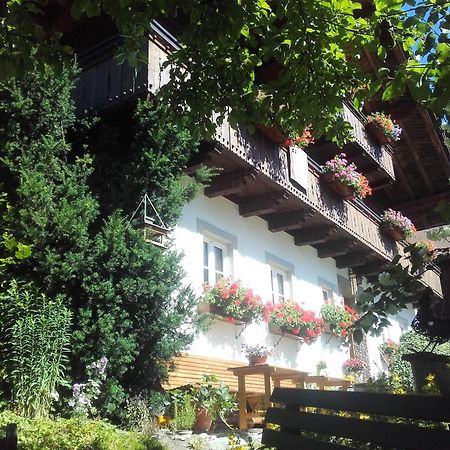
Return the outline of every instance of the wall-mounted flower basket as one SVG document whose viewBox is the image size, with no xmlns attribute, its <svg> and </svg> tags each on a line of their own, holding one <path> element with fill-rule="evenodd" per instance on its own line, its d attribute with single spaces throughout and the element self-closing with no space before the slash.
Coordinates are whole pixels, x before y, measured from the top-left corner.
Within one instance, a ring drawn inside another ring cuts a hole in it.
<svg viewBox="0 0 450 450">
<path fill-rule="evenodd" d="M 274 125 L 270 127 L 265 125 L 257 124 L 256 127 L 259 131 L 273 142 L 276 144 L 282 144 L 285 142 L 286 138 L 284 134 L 281 130 L 277 125 Z"/>
<path fill-rule="evenodd" d="M 208 303 L 200 303 L 198 306 L 198 313 L 208 313 L 214 315 L 218 320 L 236 325 L 242 325 L 246 324 L 250 322 L 250 320 L 237 319 L 233 317 L 227 315 L 221 308 L 214 304 Z"/>
<path fill-rule="evenodd" d="M 403 231 L 398 227 L 396 227 L 391 224 L 387 222 L 382 222 L 380 225 L 380 229 L 382 233 L 389 237 L 393 240 L 398 241 L 403 240 L 405 237 Z"/>
<path fill-rule="evenodd" d="M 373 122 L 366 124 L 366 129 L 369 134 L 374 138 L 379 145 L 385 145 L 391 143 L 392 141 L 389 137 L 384 134 L 377 125 L 377 124 Z"/>
<path fill-rule="evenodd" d="M 355 194 L 353 190 L 349 186 L 345 185 L 335 178 L 332 172 L 322 174 L 322 179 L 323 183 L 327 185 L 337 196 L 345 200 L 355 200 Z"/>
<path fill-rule="evenodd" d="M 278 326 L 273 324 L 269 324 L 269 330 L 272 334 L 286 337 L 291 339 L 298 340 L 302 340 L 302 337 L 296 335 L 291 332 L 285 330 Z"/>
</svg>

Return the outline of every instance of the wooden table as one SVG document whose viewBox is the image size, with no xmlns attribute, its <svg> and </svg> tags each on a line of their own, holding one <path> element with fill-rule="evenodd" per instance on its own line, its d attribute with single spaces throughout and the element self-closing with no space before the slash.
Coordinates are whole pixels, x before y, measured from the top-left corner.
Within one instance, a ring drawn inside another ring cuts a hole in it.
<svg viewBox="0 0 450 450">
<path fill-rule="evenodd" d="M 326 386 L 327 387 L 341 387 L 345 391 L 347 390 L 351 383 L 349 380 L 341 378 L 324 376 L 307 376 L 304 383 L 315 383 L 320 390 L 324 390 Z"/>
<path fill-rule="evenodd" d="M 238 391 L 239 413 L 239 429 L 247 429 L 248 426 L 247 421 L 249 414 L 246 407 L 247 399 L 246 384 L 245 380 L 246 376 L 255 375 L 259 375 L 264 377 L 264 397 L 266 405 L 270 405 L 270 399 L 273 387 L 280 387 L 281 381 L 288 380 L 295 385 L 304 384 L 308 374 L 307 372 L 264 364 L 264 365 L 236 367 L 227 369 L 232 372 L 238 379 Z"/>
</svg>

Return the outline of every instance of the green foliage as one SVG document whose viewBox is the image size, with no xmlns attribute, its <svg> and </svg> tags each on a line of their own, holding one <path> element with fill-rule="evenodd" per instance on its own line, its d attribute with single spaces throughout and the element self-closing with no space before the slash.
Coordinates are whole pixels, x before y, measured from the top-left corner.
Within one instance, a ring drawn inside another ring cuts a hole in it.
<svg viewBox="0 0 450 450">
<path fill-rule="evenodd" d="M 156 0 L 150 2 L 143 0 L 114 2 L 107 0 L 96 2 L 73 0 L 69 13 L 76 22 L 104 14 L 109 17 L 122 35 L 123 43 L 118 55 L 120 60 L 127 59 L 133 66 L 146 59 L 145 46 L 152 19 L 164 18 L 179 19 L 178 37 L 183 46 L 171 55 L 171 80 L 164 90 L 164 97 L 170 104 L 173 118 L 189 114 L 194 133 L 213 132 L 212 111 L 216 111 L 220 122 L 228 111 L 231 123 L 242 122 L 252 127 L 256 123 L 278 123 L 291 134 L 313 123 L 316 136 L 325 132 L 339 139 L 346 134 L 342 119 L 337 115 L 343 98 L 364 84 L 369 88 L 356 93 L 355 102 L 360 105 L 366 95 L 373 96 L 380 88 L 385 100 L 401 96 L 407 88 L 415 100 L 429 106 L 439 115 L 448 115 L 449 99 L 450 56 L 448 33 L 436 31 L 450 28 L 448 3 L 428 0 L 375 0 L 373 9 L 366 3 L 362 12 L 360 2 L 348 0 L 256 1 L 199 2 Z M 64 33 L 58 32 L 58 19 L 46 0 L 28 1 L 8 1 L 0 23 L 0 76 L 4 78 L 21 72 L 30 66 L 31 56 L 36 55 L 40 65 L 51 62 L 59 68 L 72 49 L 60 43 Z M 373 80 L 362 72 L 358 62 L 364 47 L 377 54 L 382 66 Z M 406 60 L 397 62 L 394 73 L 392 69 L 392 50 L 397 43 L 402 47 Z"/>
<path fill-rule="evenodd" d="M 218 381 L 216 375 L 203 375 L 201 383 L 193 386 L 191 391 L 193 399 L 197 409 L 206 409 L 213 420 L 216 420 L 219 415 L 222 419 L 227 414 L 236 410 L 237 408 L 236 399 L 234 395 L 230 393 L 229 388 L 222 381 L 217 387 Z"/>
<path fill-rule="evenodd" d="M 141 103 L 129 127 L 123 127 L 121 132 L 104 122 L 95 129 L 95 139 L 87 133 L 85 124 L 76 120 L 70 94 L 76 70 L 68 67 L 58 74 L 46 67 L 44 71 L 30 74 L 20 80 L 13 80 L 0 86 L 0 145 L 3 149 L 0 170 L 6 181 L 4 187 L 12 207 L 0 218 L 2 229 L 10 229 L 18 242 L 28 242 L 34 251 L 21 265 L 8 265 L 8 276 L 20 280 L 52 298 L 60 299 L 73 311 L 72 334 L 72 376 L 75 381 L 85 379 L 84 367 L 105 355 L 109 360 L 108 376 L 97 404 L 100 412 L 116 418 L 124 413 L 121 409 L 126 397 L 158 386 L 167 373 L 166 362 L 190 343 L 196 330 L 195 297 L 190 289 L 184 285 L 179 255 L 172 249 L 165 250 L 146 244 L 141 233 L 131 227 L 129 219 L 143 192 L 147 192 L 157 206 L 164 221 L 170 226 L 176 222 L 182 207 L 195 193 L 200 184 L 195 180 L 186 183 L 182 175 L 190 158 L 198 145 L 181 126 L 166 121 L 163 126 L 164 108 L 157 104 Z M 86 143 L 91 144 L 95 159 L 86 152 Z M 130 135 L 131 128 L 137 132 Z"/>
<path fill-rule="evenodd" d="M 155 438 L 143 434 L 123 431 L 104 421 L 98 420 L 60 419 L 53 420 L 49 419 L 26 419 L 11 412 L 4 411 L 0 413 L 0 429 L 11 423 L 16 423 L 18 427 L 19 450 L 146 450 L 166 450 Z"/>
<path fill-rule="evenodd" d="M 414 352 L 415 351 L 421 351 L 429 344 L 429 340 L 423 336 L 412 331 L 403 334 L 400 339 L 399 344 L 391 359 L 389 366 L 389 370 L 393 385 L 397 387 L 397 389 L 401 388 L 407 392 L 414 392 L 414 381 L 410 363 L 401 359 L 402 355 Z M 434 353 L 450 356 L 450 343 L 446 343 L 436 347 Z"/>
<path fill-rule="evenodd" d="M 9 338 L 10 342 L 10 351 L 7 360 L 10 371 L 8 377 L 12 387 L 12 396 L 15 407 L 19 414 L 28 417 L 45 417 L 49 414 L 53 400 L 53 396 L 57 395 L 57 388 L 65 382 L 65 374 L 68 360 L 67 356 L 69 349 L 69 334 L 71 318 L 71 312 L 59 301 L 50 301 L 44 296 L 33 302 L 34 310 L 16 321 L 12 326 Z"/>
<path fill-rule="evenodd" d="M 171 429 L 175 431 L 184 430 L 192 430 L 196 417 L 196 411 L 194 402 L 192 396 L 188 391 L 175 390 L 170 392 L 172 415 L 172 419 L 170 423 Z"/>
</svg>

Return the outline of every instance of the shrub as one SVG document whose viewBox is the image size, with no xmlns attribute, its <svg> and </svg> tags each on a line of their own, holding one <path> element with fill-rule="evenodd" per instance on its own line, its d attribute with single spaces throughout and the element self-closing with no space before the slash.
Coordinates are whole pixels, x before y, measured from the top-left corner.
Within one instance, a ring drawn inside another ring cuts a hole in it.
<svg viewBox="0 0 450 450">
<path fill-rule="evenodd" d="M 405 393 L 415 391 L 414 379 L 413 376 L 410 363 L 402 360 L 402 355 L 423 350 L 429 342 L 427 338 L 413 331 L 410 331 L 405 333 L 401 336 L 397 347 L 391 358 L 389 366 L 389 370 L 392 381 L 395 385 Z M 436 347 L 433 353 L 450 356 L 450 343 L 446 343 Z"/>
<path fill-rule="evenodd" d="M 139 450 L 166 450 L 155 438 L 138 433 L 124 431 L 102 420 L 57 419 L 26 419 L 9 411 L 5 411 L 0 414 L 0 428 L 3 429 L 8 423 L 16 423 L 18 427 L 19 450 Z"/>
</svg>

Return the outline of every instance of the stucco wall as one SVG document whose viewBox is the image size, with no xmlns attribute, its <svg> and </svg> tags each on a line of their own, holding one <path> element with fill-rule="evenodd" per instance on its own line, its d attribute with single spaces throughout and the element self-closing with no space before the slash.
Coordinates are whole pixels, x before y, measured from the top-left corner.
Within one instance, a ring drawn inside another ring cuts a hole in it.
<svg viewBox="0 0 450 450">
<path fill-rule="evenodd" d="M 241 280 L 243 285 L 250 287 L 266 301 L 271 301 L 271 281 L 269 260 L 275 258 L 288 265 L 292 274 L 292 298 L 305 308 L 313 310 L 318 313 L 323 303 L 322 285 L 332 288 L 335 300 L 339 298 L 337 275 L 348 278 L 348 270 L 336 268 L 334 260 L 330 258 L 320 259 L 315 249 L 309 246 L 295 247 L 293 237 L 284 232 L 272 233 L 268 230 L 266 222 L 259 218 L 244 218 L 239 215 L 238 208 L 235 204 L 223 198 L 210 199 L 201 194 L 192 202 L 184 208 L 183 215 L 173 234 L 176 247 L 184 253 L 183 263 L 187 279 L 197 294 L 201 295 L 203 280 L 203 232 L 229 241 L 232 248 L 232 261 L 231 274 L 233 278 Z M 325 360 L 328 366 L 327 374 L 331 376 L 342 376 L 341 368 L 343 361 L 349 357 L 348 349 L 338 347 L 336 340 L 328 335 L 322 335 L 316 343 L 300 345 L 298 341 L 274 335 L 270 333 L 266 324 L 251 324 L 242 331 L 241 327 L 216 320 L 209 332 L 198 337 L 189 350 L 192 354 L 241 361 L 247 361 L 240 348 L 243 343 L 251 344 L 262 343 L 275 348 L 269 362 L 278 365 L 297 368 L 315 373 L 317 361 Z M 377 340 L 371 339 L 370 347 L 378 358 Z M 374 361 L 371 366 L 377 372 L 377 365 Z"/>
</svg>

